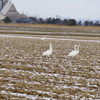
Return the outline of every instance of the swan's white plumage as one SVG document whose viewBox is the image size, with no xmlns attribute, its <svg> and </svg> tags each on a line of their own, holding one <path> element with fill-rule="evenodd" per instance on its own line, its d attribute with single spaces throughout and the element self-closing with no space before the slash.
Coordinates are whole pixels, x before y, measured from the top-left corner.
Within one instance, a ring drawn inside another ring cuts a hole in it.
<svg viewBox="0 0 100 100">
<path fill-rule="evenodd" d="M 44 52 L 43 52 L 42 56 L 48 56 L 49 57 L 52 53 L 52 44 L 50 44 L 50 46 L 49 50 L 48 50 Z"/>
<path fill-rule="evenodd" d="M 74 50 L 70 52 L 68 56 L 73 57 L 75 57 L 79 52 L 79 46 L 81 45 L 76 46 L 78 45 L 75 45 Z"/>
</svg>

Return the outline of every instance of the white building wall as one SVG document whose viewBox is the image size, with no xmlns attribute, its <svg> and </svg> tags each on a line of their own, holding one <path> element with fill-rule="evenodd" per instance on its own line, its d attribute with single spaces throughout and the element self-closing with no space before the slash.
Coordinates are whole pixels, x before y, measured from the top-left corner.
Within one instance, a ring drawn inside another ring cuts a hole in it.
<svg viewBox="0 0 100 100">
<path fill-rule="evenodd" d="M 6 16 L 5 16 L 0 13 L 0 21 L 4 19 Z"/>
</svg>

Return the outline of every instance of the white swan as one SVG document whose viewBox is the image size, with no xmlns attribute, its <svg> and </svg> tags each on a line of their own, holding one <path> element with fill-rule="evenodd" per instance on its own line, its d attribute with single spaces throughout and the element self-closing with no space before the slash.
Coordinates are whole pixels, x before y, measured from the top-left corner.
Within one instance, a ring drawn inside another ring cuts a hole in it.
<svg viewBox="0 0 100 100">
<path fill-rule="evenodd" d="M 73 57 L 75 57 L 79 52 L 79 46 L 81 45 L 76 46 L 78 45 L 75 45 L 74 50 L 70 52 L 68 56 Z"/>
<path fill-rule="evenodd" d="M 42 56 L 46 56 L 49 57 L 52 53 L 52 44 L 50 44 L 50 46 L 49 50 L 45 51 L 42 55 Z"/>
</svg>

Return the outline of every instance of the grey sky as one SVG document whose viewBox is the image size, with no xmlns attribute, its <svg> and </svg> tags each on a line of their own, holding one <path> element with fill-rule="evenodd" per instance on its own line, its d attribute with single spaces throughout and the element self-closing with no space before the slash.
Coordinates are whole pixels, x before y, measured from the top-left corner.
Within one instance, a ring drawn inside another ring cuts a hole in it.
<svg viewBox="0 0 100 100">
<path fill-rule="evenodd" d="M 89 19 L 87 20 L 96 19 L 100 19 L 100 0 L 11 0 L 12 4 L 13 2 L 18 12 L 27 14 L 27 15 L 31 16 L 35 16 L 44 18 L 51 17 L 56 17 L 56 15 L 57 15 L 62 18 L 65 17 L 77 19 Z"/>
</svg>

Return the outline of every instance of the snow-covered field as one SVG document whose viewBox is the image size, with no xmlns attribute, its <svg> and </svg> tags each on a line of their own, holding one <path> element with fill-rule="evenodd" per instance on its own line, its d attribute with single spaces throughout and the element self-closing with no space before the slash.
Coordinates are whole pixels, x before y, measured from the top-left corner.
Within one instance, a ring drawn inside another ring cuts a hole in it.
<svg viewBox="0 0 100 100">
<path fill-rule="evenodd" d="M 0 100 L 100 100 L 100 40 L 93 39 L 89 38 L 79 39 L 74 37 L 74 39 L 73 39 L 69 37 L 56 37 L 52 36 L 48 37 L 48 36 L 44 37 L 47 39 L 43 40 L 38 36 L 32 37 L 34 36 L 12 35 L 0 35 Z M 75 43 L 76 44 L 80 44 L 80 53 L 74 58 L 68 57 L 68 55 L 74 48 Z M 42 56 L 42 53 L 48 49 L 51 42 L 53 45 L 53 52 L 51 56 L 52 57 L 47 58 Z"/>
</svg>

